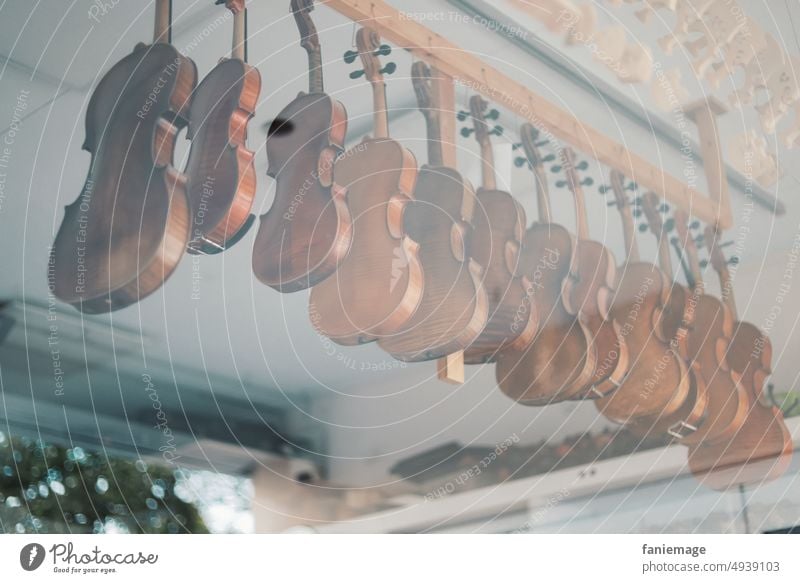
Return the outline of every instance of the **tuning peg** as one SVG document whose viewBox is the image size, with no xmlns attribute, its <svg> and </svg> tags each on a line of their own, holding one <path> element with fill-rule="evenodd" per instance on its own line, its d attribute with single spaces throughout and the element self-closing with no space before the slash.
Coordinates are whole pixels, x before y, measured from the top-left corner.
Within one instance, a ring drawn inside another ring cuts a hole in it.
<svg viewBox="0 0 800 583">
<path fill-rule="evenodd" d="M 636 182 L 632 181 L 626 186 L 625 185 L 625 189 L 630 191 L 634 191 L 638 189 L 638 185 Z"/>
<path fill-rule="evenodd" d="M 499 117 L 499 111 L 496 109 L 492 109 L 487 113 L 485 115 L 485 119 L 490 120 L 497 120 Z"/>
<path fill-rule="evenodd" d="M 513 143 L 512 146 L 512 150 L 515 150 L 519 149 L 522 145 L 521 141 L 520 143 Z"/>
<path fill-rule="evenodd" d="M 669 218 L 664 222 L 663 226 L 665 231 L 670 232 L 674 229 L 675 225 L 675 222 L 673 218 Z"/>
<path fill-rule="evenodd" d="M 562 170 L 562 166 L 560 165 L 555 165 L 550 168 L 550 170 L 551 172 L 556 173 L 560 172 Z"/>
<path fill-rule="evenodd" d="M 551 153 L 542 158 L 542 162 L 547 163 L 545 162 L 550 162 L 556 159 L 555 154 Z"/>
<path fill-rule="evenodd" d="M 392 48 L 387 44 L 382 44 L 378 49 L 373 52 L 374 57 L 375 56 L 387 56 L 391 54 L 392 50 Z"/>
<path fill-rule="evenodd" d="M 637 218 L 642 216 L 643 212 L 642 210 L 638 208 L 634 208 L 633 212 L 632 210 L 632 215 Z"/>
<path fill-rule="evenodd" d="M 395 62 L 388 62 L 384 67 L 379 70 L 379 73 L 389 75 L 393 74 L 396 70 L 397 67 Z"/>
<path fill-rule="evenodd" d="M 673 245 L 678 245 L 680 241 L 679 241 L 678 237 L 673 236 L 673 237 L 670 238 L 670 243 Z"/>
<path fill-rule="evenodd" d="M 605 195 L 610 191 L 613 189 L 608 185 L 599 185 L 598 191 L 601 195 Z"/>
<path fill-rule="evenodd" d="M 514 161 L 514 163 L 516 167 L 520 167 L 524 166 L 528 162 L 525 158 L 521 157 L 516 157 Z"/>
<path fill-rule="evenodd" d="M 550 143 L 549 140 L 542 140 L 534 143 L 538 147 L 542 147 Z"/>
<path fill-rule="evenodd" d="M 501 126 L 497 125 L 489 132 L 491 136 L 492 135 L 500 136 L 503 134 L 504 130 Z"/>
<path fill-rule="evenodd" d="M 728 264 L 738 265 L 738 264 L 740 260 L 738 256 L 731 256 L 727 261 Z"/>
<path fill-rule="evenodd" d="M 718 247 L 723 248 L 728 247 L 734 244 L 734 241 L 732 240 L 730 241 L 729 241 L 719 244 Z"/>
<path fill-rule="evenodd" d="M 704 259 L 705 260 L 701 260 L 700 263 L 701 268 L 705 269 L 708 265 L 709 264 L 708 260 Z"/>
<path fill-rule="evenodd" d="M 658 210 L 658 211 L 662 213 L 666 213 L 669 212 L 670 208 L 668 204 L 667 203 L 663 203 L 659 205 Z"/>
<path fill-rule="evenodd" d="M 470 112 L 468 111 L 461 110 L 457 112 L 457 116 L 456 116 L 458 121 L 465 121 L 470 114 Z"/>
<path fill-rule="evenodd" d="M 638 226 L 638 230 L 643 233 L 647 231 L 648 230 L 648 226 L 647 225 L 643 223 Z"/>
<path fill-rule="evenodd" d="M 585 161 L 582 161 L 575 166 L 575 168 L 582 171 L 587 169 L 588 167 L 588 162 L 584 160 Z"/>
<path fill-rule="evenodd" d="M 565 187 L 567 185 L 567 181 L 565 180 L 560 180 L 555 183 L 556 187 L 561 188 Z"/>
<path fill-rule="evenodd" d="M 359 54 L 357 51 L 349 50 L 344 53 L 343 58 L 344 62 L 348 64 L 354 63 L 357 58 L 358 58 Z"/>
<path fill-rule="evenodd" d="M 695 244 L 699 246 L 704 244 L 705 240 L 704 236 L 705 235 L 701 234 L 693 238 Z"/>
<path fill-rule="evenodd" d="M 607 202 L 607 206 L 610 207 L 618 206 L 616 200 L 612 200 Z"/>
<path fill-rule="evenodd" d="M 689 228 L 693 230 L 699 229 L 701 225 L 700 221 L 696 220 L 695 220 L 690 223 Z"/>
<path fill-rule="evenodd" d="M 349 76 L 352 79 L 357 79 L 365 75 L 365 71 L 362 69 L 358 70 L 356 70 L 350 73 Z"/>
<path fill-rule="evenodd" d="M 634 206 L 637 207 L 641 205 L 641 197 L 637 196 L 638 197 L 634 197 L 631 203 L 633 207 Z"/>
<path fill-rule="evenodd" d="M 466 138 L 470 136 L 475 131 L 474 128 L 463 127 L 460 132 L 461 136 L 465 137 Z"/>
<path fill-rule="evenodd" d="M 590 186 L 594 184 L 594 180 L 590 177 L 585 177 L 580 183 L 581 185 L 586 186 Z"/>
</svg>

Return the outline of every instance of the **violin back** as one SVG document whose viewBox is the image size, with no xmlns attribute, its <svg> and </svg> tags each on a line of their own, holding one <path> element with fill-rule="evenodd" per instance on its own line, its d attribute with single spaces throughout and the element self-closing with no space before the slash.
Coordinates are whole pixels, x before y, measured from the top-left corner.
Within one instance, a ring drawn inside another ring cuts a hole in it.
<svg viewBox="0 0 800 583">
<path fill-rule="evenodd" d="M 475 206 L 474 193 L 470 184 L 455 170 L 447 167 L 426 165 L 421 168 L 415 190 L 415 199 L 407 205 L 404 216 L 405 232 L 419 244 L 419 258 L 425 277 L 423 293 L 420 305 L 401 333 L 379 339 L 379 345 L 394 357 L 406 361 L 417 361 L 435 359 L 463 349 L 470 345 L 484 328 L 488 317 L 488 300 L 482 284 L 482 268 L 468 254 L 469 223 Z"/>
<path fill-rule="evenodd" d="M 526 220 L 524 210 L 508 192 L 480 188 L 477 193 L 477 204 L 474 217 L 474 227 L 470 244 L 470 253 L 473 259 L 484 268 L 482 284 L 488 299 L 488 320 L 482 332 L 464 352 L 465 363 L 478 364 L 492 361 L 500 350 L 510 342 L 528 343 L 533 337 L 537 325 L 535 315 L 531 313 L 529 299 L 526 295 L 527 283 L 517 273 L 518 257 Z"/>
<path fill-rule="evenodd" d="M 88 313 L 106 312 L 130 305 L 156 290 L 174 270 L 186 247 L 191 223 L 186 190 L 186 178 L 172 166 L 176 133 L 185 125 L 189 102 L 197 77 L 195 64 L 168 44 L 157 43 L 152 45 L 140 44 L 105 75 L 93 93 L 86 116 L 86 140 L 83 148 L 93 153 L 87 180 L 77 200 L 68 206 L 51 252 L 55 273 L 54 290 L 57 297 Z"/>
<path fill-rule="evenodd" d="M 409 321 L 420 303 L 423 285 L 423 272 L 419 257 L 419 244 L 404 232 L 403 214 L 412 198 L 417 176 L 416 161 L 412 153 L 390 138 L 367 139 L 335 162 L 333 180 L 347 189 L 347 203 L 352 216 L 352 244 L 349 252 L 334 274 L 315 286 L 311 291 L 309 309 L 312 322 L 319 331 L 338 343 L 347 345 L 367 342 L 398 333 Z"/>
<path fill-rule="evenodd" d="M 230 242 L 238 240 L 239 231 L 247 224 L 256 190 L 256 175 L 253 165 L 254 152 L 246 148 L 247 124 L 254 114 L 261 87 L 261 79 L 259 71 L 238 59 L 223 59 L 200 83 L 194 93 L 189 113 L 188 138 L 192 140 L 186 171 L 193 224 L 189 252 L 215 253 L 228 247 Z"/>
<path fill-rule="evenodd" d="M 262 216 L 253 251 L 252 267 L 257 279 L 281 292 L 293 292 L 313 286 L 331 275 L 347 254 L 352 240 L 351 215 L 346 202 L 345 189 L 334 183 L 333 174 L 334 163 L 342 153 L 347 127 L 347 115 L 343 105 L 323 93 L 302 93 L 277 116 L 269 130 L 266 147 L 269 160 L 268 175 L 276 179 L 275 199 L 269 210 Z"/>
<path fill-rule="evenodd" d="M 532 304 L 532 310 L 540 316 L 538 330 L 531 342 L 502 351 L 497 357 L 496 378 L 501 390 L 512 399 L 527 405 L 543 405 L 569 398 L 577 394 L 589 382 L 596 363 L 596 354 L 593 349 L 589 330 L 580 319 L 568 313 L 563 302 L 562 290 L 565 279 L 569 276 L 574 259 L 575 239 L 562 225 L 536 223 L 526 231 L 518 268 L 528 283 L 528 302 Z"/>
</svg>

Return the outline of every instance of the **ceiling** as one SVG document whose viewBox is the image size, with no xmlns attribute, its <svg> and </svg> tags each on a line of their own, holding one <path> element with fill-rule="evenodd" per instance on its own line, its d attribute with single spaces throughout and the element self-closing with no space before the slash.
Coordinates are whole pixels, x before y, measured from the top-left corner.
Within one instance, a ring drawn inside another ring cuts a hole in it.
<svg viewBox="0 0 800 583">
<path fill-rule="evenodd" d="M 150 367 L 157 368 L 174 395 L 172 402 L 206 407 L 212 397 L 281 407 L 295 433 L 320 429 L 322 436 L 312 448 L 331 464 L 331 476 L 345 483 L 376 483 L 387 479 L 385 470 L 402 457 L 454 439 L 466 443 L 496 443 L 515 433 L 527 441 L 584 430 L 597 421 L 592 404 L 566 404 L 536 410 L 518 406 L 498 393 L 491 367 L 469 367 L 465 385 L 457 387 L 437 382 L 434 364 L 400 365 L 374 346 L 338 347 L 315 333 L 308 320 L 306 292 L 283 295 L 256 282 L 249 267 L 254 232 L 223 255 L 198 258 L 187 256 L 163 288 L 139 304 L 108 316 L 70 317 L 66 306 L 57 306 L 65 341 L 81 357 L 84 328 L 102 336 L 84 354 L 87 363 L 135 379 Z M 48 251 L 66 205 L 74 201 L 84 181 L 90 158 L 82 149 L 84 112 L 93 86 L 109 67 L 152 34 L 152 2 L 105 2 L 110 7 L 101 15 L 92 0 L 11 2 L 0 2 L 0 135 L 12 138 L 0 210 L 0 298 L 19 299 L 46 307 L 49 300 L 45 277 Z M 628 112 L 604 102 L 601 92 L 578 89 L 568 75 L 538 64 L 520 43 L 494 31 L 453 18 L 434 24 L 443 35 L 475 52 L 543 95 L 677 174 L 683 168 L 680 152 L 659 142 L 650 130 L 631 120 L 630 112 L 673 125 L 675 120 L 649 106 L 649 87 L 617 84 L 579 47 L 564 48 L 539 24 L 502 1 L 408 0 L 391 3 L 411 14 L 468 10 L 498 11 L 532 33 L 524 39 L 533 46 L 551 46 L 573 63 L 574 71 L 596 83 L 612 84 L 624 99 Z M 774 190 L 788 209 L 780 219 L 734 192 L 736 251 L 742 258 L 735 282 L 742 316 L 770 329 L 776 349 L 775 381 L 793 387 L 797 378 L 789 357 L 800 349 L 796 327 L 800 303 L 786 298 L 781 318 L 773 318 L 777 286 L 786 279 L 786 258 L 799 234 L 800 215 L 792 195 L 800 175 L 796 153 L 782 151 L 780 161 L 786 173 Z M 257 210 L 264 213 L 271 201 L 262 127 L 306 85 L 306 60 L 286 1 L 249 3 L 249 58 L 262 71 L 263 89 L 250 136 L 259 174 Z M 371 94 L 367 83 L 348 79 L 351 69 L 340 57 L 353 43 L 354 24 L 322 5 L 313 13 L 323 46 L 327 90 L 347 105 L 353 141 L 369 131 Z M 175 0 L 173 42 L 197 63 L 201 76 L 229 51 L 231 23 L 226 11 L 207 0 Z M 52 400 L 51 373 L 31 364 L 30 353 L 48 354 L 50 347 L 40 308 L 16 333 L 23 352 L 0 349 L 5 390 Z M 408 76 L 412 59 L 403 51 L 393 51 L 399 72 L 387 79 L 394 134 L 425 161 L 423 118 L 412 111 L 415 101 Z M 534 218 L 531 174 L 514 166 L 511 147 L 517 122 L 504 112 L 505 137 L 495 145 L 501 184 L 514 193 Z M 788 50 L 800 53 L 791 23 L 800 20 L 798 5 L 752 0 L 745 3 L 749 14 L 782 38 Z M 88 407 L 88 398 L 109 412 L 146 406 L 139 385 L 127 379 L 107 399 L 77 391 L 72 407 Z M 592 235 L 619 253 L 622 247 L 617 217 L 600 195 L 589 198 Z M 597 4 L 603 22 L 619 18 L 635 38 L 648 42 L 660 34 L 658 21 L 645 28 L 628 9 Z M 751 113 L 734 111 L 721 120 L 723 144 L 756 122 Z M 478 151 L 470 139 L 459 143 L 459 167 L 474 183 L 479 181 Z M 555 197 L 557 219 L 573 225 L 570 197 Z M 115 358 L 116 336 L 132 337 L 133 350 L 123 361 Z M 686 56 L 678 54 L 664 58 L 664 65 L 686 67 Z M 684 73 L 691 95 L 700 97 L 704 90 Z M 21 125 L 12 130 L 10 121 L 23 102 Z M 608 171 L 593 166 L 589 172 L 602 184 Z M 69 382 L 85 386 L 85 373 L 76 370 Z M 186 143 L 176 151 L 176 166 L 186 159 Z M 654 243 L 643 238 L 645 253 L 653 257 Z M 463 105 L 469 95 L 461 86 L 456 96 Z M 193 371 L 190 379 L 172 368 Z"/>
</svg>

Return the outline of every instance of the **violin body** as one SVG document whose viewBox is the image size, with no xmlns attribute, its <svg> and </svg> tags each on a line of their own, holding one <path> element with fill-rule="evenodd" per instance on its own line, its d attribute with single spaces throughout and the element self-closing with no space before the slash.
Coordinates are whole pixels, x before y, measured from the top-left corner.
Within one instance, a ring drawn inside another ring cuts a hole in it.
<svg viewBox="0 0 800 583">
<path fill-rule="evenodd" d="M 247 124 L 254 114 L 261 87 L 261 78 L 258 70 L 237 59 L 223 59 L 200 83 L 194 93 L 189 112 L 189 123 L 187 136 L 192 142 L 186 168 L 188 180 L 188 192 L 193 222 L 189 252 L 210 254 L 223 250 L 239 239 L 247 224 L 256 190 L 256 175 L 253 165 L 254 153 L 246 148 Z"/>
<path fill-rule="evenodd" d="M 698 364 L 702 375 L 706 380 L 709 398 L 707 417 L 695 433 L 687 437 L 684 443 L 691 445 L 702 443 L 708 445 L 716 441 L 727 442 L 743 424 L 751 403 L 745 390 L 738 381 L 737 376 L 728 366 L 726 354 L 729 346 L 734 322 L 730 311 L 719 299 L 702 293 L 697 299 L 696 316 L 692 329 L 688 336 L 689 359 Z"/>
<path fill-rule="evenodd" d="M 690 448 L 688 461 L 691 472 L 712 489 L 722 490 L 743 484 L 757 484 L 777 478 L 785 472 L 791 462 L 793 447 L 792 437 L 785 424 L 781 410 L 763 402 L 763 387 L 766 377 L 770 374 L 772 348 L 769 340 L 758 328 L 747 322 L 736 322 L 727 354 L 728 362 L 748 397 L 749 403 L 743 423 L 727 441 L 719 441 L 710 445 L 702 444 Z"/>
<path fill-rule="evenodd" d="M 591 332 L 581 319 L 569 313 L 564 304 L 562 291 L 565 281 L 570 275 L 574 261 L 575 239 L 563 226 L 551 223 L 536 223 L 526 231 L 519 263 L 522 272 L 528 281 L 529 302 L 533 304 L 533 311 L 539 314 L 539 328 L 533 340 L 521 346 L 513 346 L 501 352 L 497 359 L 496 372 L 497 382 L 504 394 L 524 405 L 543 405 L 577 396 L 590 382 L 596 367 L 597 359 L 591 338 Z"/>
<path fill-rule="evenodd" d="M 625 423 L 637 417 L 668 417 L 675 413 L 685 404 L 689 394 L 691 383 L 685 361 L 678 355 L 665 331 L 663 314 L 670 298 L 670 280 L 657 266 L 643 262 L 633 262 L 627 264 L 622 271 L 610 312 L 611 317 L 620 325 L 620 332 L 629 347 L 630 368 L 620 387 L 609 395 L 595 401 L 598 408 L 605 416 L 619 423 Z"/>
<path fill-rule="evenodd" d="M 596 367 L 586 389 L 578 396 L 581 398 L 598 398 L 610 393 L 620 385 L 627 371 L 629 364 L 627 345 L 621 336 L 619 326 L 609 315 L 610 305 L 616 283 L 616 265 L 613 255 L 603 244 L 592 240 L 581 240 L 577 242 L 576 257 L 576 270 L 564 282 L 563 296 L 567 310 L 570 314 L 582 316 L 582 321 L 588 328 L 593 349 L 596 354 Z"/>
<path fill-rule="evenodd" d="M 101 313 L 126 307 L 155 291 L 174 270 L 183 254 L 189 238 L 191 219 L 186 188 L 186 178 L 172 166 L 176 134 L 185 125 L 191 96 L 196 84 L 197 74 L 195 64 L 169 44 L 157 43 L 150 45 L 140 44 L 105 75 L 93 93 L 86 115 L 86 138 L 83 148 L 93 154 L 86 182 L 77 200 L 68 206 L 51 252 L 55 271 L 55 296 L 87 313 Z"/>
<path fill-rule="evenodd" d="M 482 284 L 488 299 L 488 321 L 480 334 L 464 352 L 465 364 L 480 364 L 494 360 L 499 351 L 510 343 L 521 345 L 526 344 L 533 338 L 537 325 L 536 314 L 531 311 L 528 282 L 517 273 L 520 245 L 526 222 L 524 210 L 511 195 L 504 191 L 480 188 L 477 193 L 477 205 L 470 247 L 471 255 L 484 269 Z"/>
<path fill-rule="evenodd" d="M 349 252 L 333 275 L 315 286 L 311 291 L 309 308 L 312 322 L 319 331 L 339 344 L 350 345 L 372 341 L 402 331 L 420 304 L 423 288 L 423 272 L 419 257 L 419 244 L 404 232 L 403 215 L 412 199 L 417 176 L 416 161 L 412 153 L 390 138 L 366 139 L 335 162 L 333 172 L 333 181 L 347 189 L 347 203 L 352 215 L 352 244 Z"/>
<path fill-rule="evenodd" d="M 324 93 L 302 93 L 277 116 L 269 130 L 267 149 L 269 161 L 268 175 L 276 179 L 275 197 L 271 208 L 261 217 L 253 251 L 252 267 L 257 279 L 280 292 L 294 292 L 313 286 L 330 276 L 348 253 L 352 239 L 351 214 L 348 208 L 344 189 L 333 183 L 333 166 L 342 153 L 347 127 L 347 114 L 343 105 Z"/>
<path fill-rule="evenodd" d="M 488 297 L 481 282 L 483 269 L 468 255 L 469 222 L 475 206 L 474 193 L 470 184 L 455 170 L 447 167 L 425 165 L 420 170 L 415 189 L 415 199 L 407 205 L 404 216 L 405 232 L 419 244 L 419 258 L 425 277 L 423 292 L 419 307 L 401 332 L 378 340 L 380 347 L 399 360 L 416 361 L 435 359 L 464 349 L 471 344 L 484 328 L 488 317 Z"/>
</svg>

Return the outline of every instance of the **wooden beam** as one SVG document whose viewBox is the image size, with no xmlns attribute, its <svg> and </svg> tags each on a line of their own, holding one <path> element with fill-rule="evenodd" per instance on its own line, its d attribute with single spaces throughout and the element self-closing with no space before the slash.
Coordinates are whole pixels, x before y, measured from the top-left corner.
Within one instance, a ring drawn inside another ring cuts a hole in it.
<svg viewBox="0 0 800 583">
<path fill-rule="evenodd" d="M 699 191 L 670 174 L 555 104 L 494 68 L 469 51 L 461 48 L 418 22 L 406 17 L 382 0 L 322 0 L 321 4 L 331 7 L 349 19 L 376 30 L 382 37 L 425 61 L 432 67 L 510 111 L 542 130 L 584 152 L 589 153 L 600 162 L 623 173 L 645 189 L 653 191 L 688 213 L 710 224 L 716 224 L 723 229 L 731 228 L 730 217 L 720 214 L 718 204 Z"/>
<path fill-rule="evenodd" d="M 728 111 L 727 107 L 714 97 L 709 97 L 692 103 L 684 107 L 686 114 L 697 125 L 704 170 L 710 197 L 717 205 L 719 218 L 716 224 L 732 224 L 732 216 L 728 180 L 719 140 L 719 135 L 716 118 Z"/>
<path fill-rule="evenodd" d="M 453 78 L 432 67 L 431 76 L 435 102 L 439 108 L 439 127 L 442 150 L 443 164 L 453 168 L 457 168 L 456 127 L 456 104 L 454 83 Z M 465 377 L 465 369 L 463 350 L 440 358 L 437 363 L 437 379 L 454 384 L 463 384 Z"/>
</svg>

